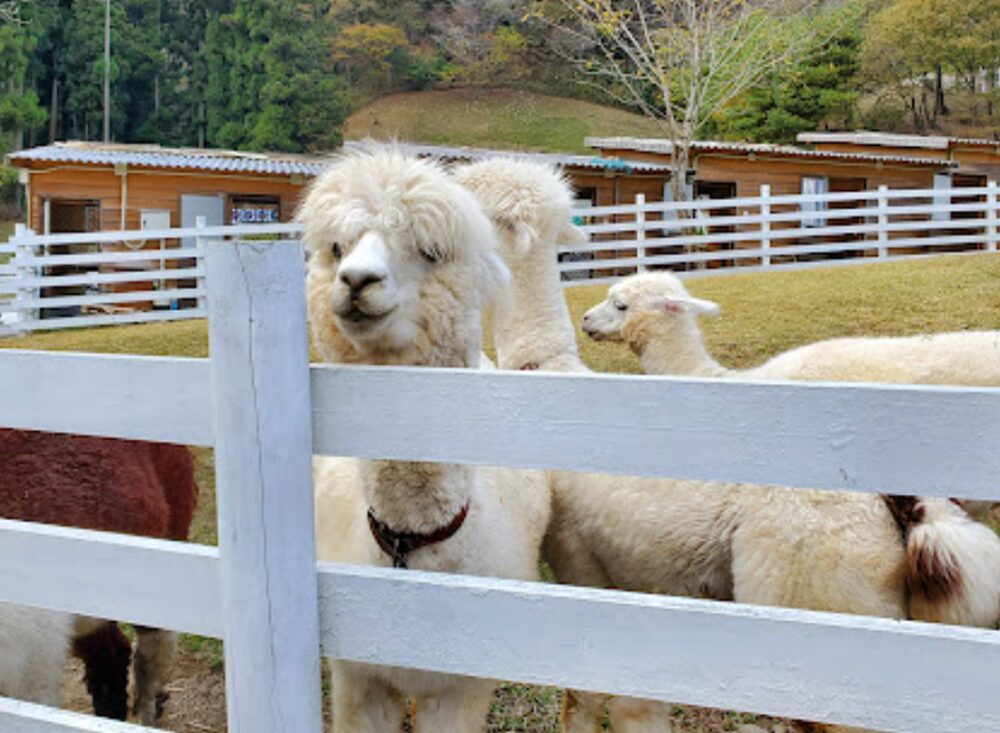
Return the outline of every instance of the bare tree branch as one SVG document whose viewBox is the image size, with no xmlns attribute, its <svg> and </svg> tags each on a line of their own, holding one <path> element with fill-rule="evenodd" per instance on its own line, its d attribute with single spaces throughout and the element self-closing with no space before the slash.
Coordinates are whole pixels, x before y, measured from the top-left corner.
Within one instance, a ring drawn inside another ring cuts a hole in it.
<svg viewBox="0 0 1000 733">
<path fill-rule="evenodd" d="M 618 101 L 626 101 L 660 123 L 672 145 L 672 191 L 677 201 L 685 196 L 684 184 L 692 145 L 699 131 L 726 105 L 756 85 L 782 65 L 826 43 L 838 29 L 803 22 L 791 32 L 789 23 L 805 18 L 820 6 L 821 0 L 630 0 L 560 0 L 578 41 L 589 40 L 591 54 L 575 61 L 588 78 L 609 80 L 612 90 L 602 86 Z"/>
</svg>

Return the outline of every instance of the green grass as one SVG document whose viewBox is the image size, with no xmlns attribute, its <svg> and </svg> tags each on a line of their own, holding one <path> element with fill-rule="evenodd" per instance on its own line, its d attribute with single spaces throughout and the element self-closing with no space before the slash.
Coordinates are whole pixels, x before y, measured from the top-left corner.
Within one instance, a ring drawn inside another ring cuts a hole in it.
<svg viewBox="0 0 1000 733">
<path fill-rule="evenodd" d="M 13 234 L 15 222 L 7 220 L 0 219 L 0 244 L 5 243 L 10 237 Z M 8 254 L 0 254 L 0 264 L 5 264 L 12 256 Z"/>
<path fill-rule="evenodd" d="M 559 152 L 595 152 L 584 145 L 584 137 L 597 135 L 662 136 L 659 127 L 647 118 L 616 108 L 583 101 L 503 89 L 465 88 L 394 94 L 377 99 L 357 111 L 347 120 L 344 131 L 346 139 L 377 138 L 446 145 L 460 145 Z"/>
</svg>

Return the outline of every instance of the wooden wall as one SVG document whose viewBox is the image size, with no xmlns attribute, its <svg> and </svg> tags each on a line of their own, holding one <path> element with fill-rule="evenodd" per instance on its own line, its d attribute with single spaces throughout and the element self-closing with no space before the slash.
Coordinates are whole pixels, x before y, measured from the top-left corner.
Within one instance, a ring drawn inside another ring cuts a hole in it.
<svg viewBox="0 0 1000 733">
<path fill-rule="evenodd" d="M 260 195 L 280 198 L 280 219 L 287 222 L 293 217 L 303 185 L 293 184 L 288 176 L 245 177 L 188 172 L 166 172 L 128 169 L 125 229 L 139 229 L 142 209 L 170 210 L 172 226 L 180 226 L 181 194 L 195 194 Z M 45 198 L 56 200 L 94 200 L 100 203 L 102 230 L 116 230 L 121 228 L 121 179 L 110 167 L 60 168 L 50 170 L 38 169 L 31 171 L 31 216 L 29 227 L 42 232 L 43 203 Z"/>
</svg>

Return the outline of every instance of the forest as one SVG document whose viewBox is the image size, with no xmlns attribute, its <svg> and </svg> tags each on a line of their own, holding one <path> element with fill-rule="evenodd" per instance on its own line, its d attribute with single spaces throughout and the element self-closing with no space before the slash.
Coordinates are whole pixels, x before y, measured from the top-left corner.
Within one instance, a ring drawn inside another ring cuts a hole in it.
<svg viewBox="0 0 1000 733">
<path fill-rule="evenodd" d="M 336 147 L 345 118 L 367 101 L 393 91 L 495 85 L 615 104 L 585 73 L 587 55 L 596 52 L 571 33 L 560 34 L 557 0 L 111 0 L 111 138 L 116 141 L 296 152 Z M 826 127 L 993 135 L 997 124 L 997 70 L 1000 65 L 1000 0 L 851 0 L 820 5 L 816 13 L 835 19 L 831 32 L 718 110 L 699 136 L 788 143 L 800 131 Z M 0 124 L 0 148 L 9 150 L 65 139 L 102 139 L 105 0 L 8 0 L 0 3 Z M 802 24 L 774 18 L 787 34 L 801 33 Z"/>
</svg>

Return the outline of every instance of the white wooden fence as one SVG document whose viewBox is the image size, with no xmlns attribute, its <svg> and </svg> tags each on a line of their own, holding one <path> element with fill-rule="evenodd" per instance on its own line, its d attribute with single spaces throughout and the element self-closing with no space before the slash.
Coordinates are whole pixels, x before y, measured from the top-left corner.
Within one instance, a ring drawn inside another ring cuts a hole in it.
<svg viewBox="0 0 1000 733">
<path fill-rule="evenodd" d="M 752 271 L 856 264 L 892 258 L 924 256 L 952 251 L 997 251 L 999 210 L 997 182 L 990 181 L 986 187 L 937 190 L 891 190 L 884 186 L 870 191 L 771 196 L 770 185 L 762 185 L 758 197 L 673 202 L 647 202 L 641 194 L 633 204 L 579 209 L 579 218 L 592 242 L 561 248 L 561 268 L 568 285 L 611 281 L 650 268 L 680 269 L 683 277 L 722 274 L 730 268 Z"/>
<path fill-rule="evenodd" d="M 577 219 L 592 241 L 560 249 L 561 268 L 566 285 L 607 282 L 650 268 L 671 268 L 688 277 L 722 274 L 730 269 L 767 270 L 861 264 L 879 258 L 919 257 L 951 251 L 997 250 L 1000 211 L 996 182 L 985 187 L 941 190 L 893 190 L 774 196 L 765 184 L 758 197 L 673 203 L 647 203 L 641 195 L 633 204 L 582 209 Z M 38 235 L 20 227 L 8 244 L 0 245 L 0 263 L 6 255 L 13 258 L 0 266 L 0 336 L 41 330 L 204 317 L 205 275 L 199 238 L 216 229 L 179 229 L 49 235 Z M 298 234 L 295 224 L 237 228 L 229 230 L 230 237 L 267 231 L 267 236 Z M 159 249 L 126 250 L 150 242 L 160 242 Z M 166 246 L 177 242 L 190 244 L 185 247 Z"/>
<path fill-rule="evenodd" d="M 689 599 L 405 571 L 315 564 L 310 473 L 311 453 L 775 483 L 840 490 L 881 491 L 988 499 L 1000 497 L 1000 389 L 743 383 L 717 380 L 309 365 L 303 287 L 304 251 L 298 242 L 217 242 L 206 245 L 211 360 L 0 351 L 0 426 L 216 446 L 219 548 L 0 521 L 0 600 L 94 615 L 224 638 L 229 729 L 235 733 L 320 732 L 319 656 L 583 689 L 861 726 L 897 733 L 996 733 L 1000 728 L 1000 633 L 989 631 Z M 0 700 L 0 730 L 123 732 L 136 728 Z M 221 227 L 205 236 L 232 234 Z"/>
</svg>

